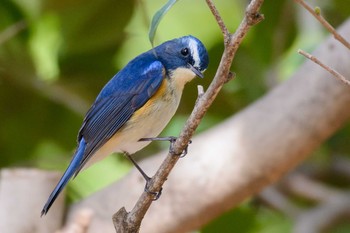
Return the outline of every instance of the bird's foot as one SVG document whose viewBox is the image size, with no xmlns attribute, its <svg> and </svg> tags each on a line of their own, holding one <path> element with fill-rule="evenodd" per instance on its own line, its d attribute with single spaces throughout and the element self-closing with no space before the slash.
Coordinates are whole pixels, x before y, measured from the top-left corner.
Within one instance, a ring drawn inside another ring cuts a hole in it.
<svg viewBox="0 0 350 233">
<path fill-rule="evenodd" d="M 169 136 L 167 137 L 161 137 L 143 138 L 139 139 L 139 141 L 168 141 L 170 142 L 170 146 L 169 151 L 172 155 L 179 156 L 181 158 L 187 155 L 188 151 L 188 144 L 185 149 L 180 153 L 175 152 L 173 148 L 175 143 L 177 139 L 177 137 L 173 136 Z M 190 139 L 189 144 L 193 143 L 192 142 Z"/>
<path fill-rule="evenodd" d="M 154 192 L 149 190 L 149 186 L 150 184 L 151 178 L 148 177 L 148 180 L 146 180 L 146 184 L 144 190 L 147 193 L 153 196 L 153 201 L 154 201 L 158 200 L 162 193 L 163 188 L 159 188 L 161 189 L 157 192 Z"/>
</svg>

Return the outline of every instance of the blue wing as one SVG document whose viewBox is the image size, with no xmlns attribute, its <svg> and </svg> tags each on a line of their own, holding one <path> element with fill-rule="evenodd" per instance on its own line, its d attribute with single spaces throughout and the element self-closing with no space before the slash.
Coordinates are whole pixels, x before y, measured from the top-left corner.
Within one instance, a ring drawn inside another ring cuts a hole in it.
<svg viewBox="0 0 350 233">
<path fill-rule="evenodd" d="M 79 167 L 76 171 L 75 176 L 79 172 L 92 155 L 103 145 L 130 119 L 134 112 L 140 108 L 153 96 L 160 86 L 163 80 L 165 73 L 164 67 L 160 61 L 146 62 L 148 59 L 142 58 L 137 62 L 132 62 L 116 75 L 111 80 L 102 90 L 96 101 L 88 112 L 85 118 L 82 126 L 79 132 L 78 141 L 84 138 L 86 145 L 84 156 Z"/>
<path fill-rule="evenodd" d="M 40 215 L 46 214 L 53 203 L 59 194 L 74 174 L 76 176 L 93 154 L 102 146 L 130 119 L 134 112 L 143 106 L 156 92 L 159 88 L 165 76 L 165 70 L 161 62 L 156 60 L 150 53 L 145 53 L 136 58 L 132 61 L 122 70 L 111 79 L 102 90 L 95 102 L 87 113 L 84 120 L 78 135 L 79 144 L 74 156 L 67 169 L 48 199 Z"/>
</svg>

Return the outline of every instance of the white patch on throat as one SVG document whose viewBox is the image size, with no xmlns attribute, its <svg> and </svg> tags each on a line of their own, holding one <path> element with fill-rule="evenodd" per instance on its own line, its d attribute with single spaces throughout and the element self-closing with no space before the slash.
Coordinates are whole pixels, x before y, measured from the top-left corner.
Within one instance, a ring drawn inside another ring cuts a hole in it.
<svg viewBox="0 0 350 233">
<path fill-rule="evenodd" d="M 198 44 L 196 40 L 192 39 L 190 39 L 189 42 L 190 51 L 191 51 L 194 62 L 194 67 L 199 67 L 200 65 L 200 60 L 198 48 Z"/>
<path fill-rule="evenodd" d="M 172 84 L 175 89 L 175 90 L 183 92 L 182 91 L 186 83 L 190 81 L 196 77 L 196 75 L 194 72 L 187 68 L 176 68 L 171 74 L 171 75 L 170 79 Z"/>
</svg>

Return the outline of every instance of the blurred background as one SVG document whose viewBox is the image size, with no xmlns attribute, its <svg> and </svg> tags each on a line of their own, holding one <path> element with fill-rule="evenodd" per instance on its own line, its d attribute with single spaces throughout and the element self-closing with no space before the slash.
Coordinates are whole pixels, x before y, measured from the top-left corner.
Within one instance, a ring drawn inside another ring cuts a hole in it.
<svg viewBox="0 0 350 233">
<path fill-rule="evenodd" d="M 64 171 L 69 162 L 76 145 L 76 137 L 84 115 L 105 83 L 134 57 L 151 48 L 148 38 L 148 31 L 152 16 L 166 1 L 139 0 L 135 1 L 81 0 L 1 0 L 0 5 L 0 168 L 27 167 Z M 199 127 L 198 134 L 231 116 L 263 95 L 291 75 L 305 59 L 296 53 L 297 48 L 312 51 L 328 35 L 327 31 L 303 9 L 290 0 L 265 1 L 261 11 L 265 16 L 265 21 L 252 29 L 238 51 L 231 70 L 236 73 L 235 81 L 227 83 Z M 155 45 L 172 38 L 190 34 L 199 38 L 207 47 L 210 57 L 210 65 L 203 80 L 198 79 L 187 86 L 178 112 L 162 135 L 178 135 L 194 104 L 197 94 L 196 86 L 200 84 L 206 88 L 214 75 L 223 50 L 222 35 L 213 17 L 204 1 L 194 0 L 178 1 L 161 22 L 155 38 Z M 293 224 L 289 215 L 265 203 L 264 195 L 245 203 L 206 226 L 201 232 L 245 232 L 289 232 Z M 347 125 L 325 143 L 299 168 L 321 183 L 344 191 L 350 186 L 349 177 L 333 169 L 336 161 L 348 161 L 350 148 L 350 125 Z M 122 156 L 110 156 L 103 161 L 80 174 L 74 181 L 68 184 L 68 202 L 77 201 L 102 188 L 126 174 L 132 165 Z M 312 0 L 309 4 L 320 6 L 323 14 L 335 28 L 350 16 L 350 0 Z M 222 0 L 215 3 L 230 30 L 234 31 L 242 19 L 247 0 Z M 138 159 L 168 147 L 168 143 L 154 143 L 137 154 Z M 290 201 L 296 202 L 301 209 L 314 206 L 312 201 L 286 194 Z M 350 223 L 344 222 L 331 232 L 350 232 Z"/>
</svg>

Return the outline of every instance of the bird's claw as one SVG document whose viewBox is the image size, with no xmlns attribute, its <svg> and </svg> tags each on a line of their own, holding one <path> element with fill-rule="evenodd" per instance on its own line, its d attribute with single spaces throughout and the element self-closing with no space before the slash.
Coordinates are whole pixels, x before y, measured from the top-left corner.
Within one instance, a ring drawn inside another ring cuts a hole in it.
<svg viewBox="0 0 350 233">
<path fill-rule="evenodd" d="M 182 152 L 180 153 L 175 152 L 173 148 L 174 146 L 175 141 L 176 143 L 177 137 L 173 137 L 173 139 L 174 140 L 170 141 L 170 146 L 169 151 L 172 155 L 179 156 L 181 158 L 185 157 L 186 156 L 188 152 L 188 148 L 189 144 L 193 143 L 192 142 L 190 139 L 188 144 Z"/>
<path fill-rule="evenodd" d="M 154 192 L 149 190 L 149 183 L 150 179 L 146 181 L 146 184 L 144 190 L 145 192 L 153 196 L 153 201 L 154 201 L 158 200 L 162 193 L 163 188 L 161 188 L 158 192 Z"/>
<path fill-rule="evenodd" d="M 180 153 L 175 152 L 173 148 L 175 143 L 177 139 L 178 138 L 174 136 L 171 136 L 167 137 L 162 137 L 146 138 L 142 138 L 138 140 L 141 141 L 168 141 L 170 142 L 170 146 L 169 151 L 172 155 L 179 156 L 181 158 L 182 158 L 187 155 L 188 151 L 188 145 L 187 145 L 185 149 Z M 188 144 L 190 144 L 193 142 L 190 139 Z"/>
</svg>

